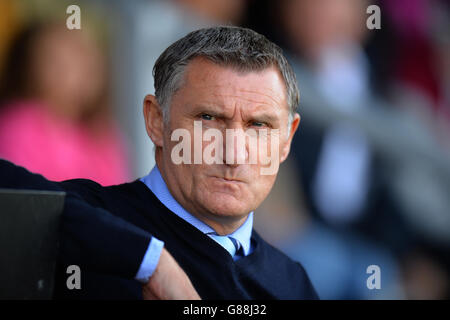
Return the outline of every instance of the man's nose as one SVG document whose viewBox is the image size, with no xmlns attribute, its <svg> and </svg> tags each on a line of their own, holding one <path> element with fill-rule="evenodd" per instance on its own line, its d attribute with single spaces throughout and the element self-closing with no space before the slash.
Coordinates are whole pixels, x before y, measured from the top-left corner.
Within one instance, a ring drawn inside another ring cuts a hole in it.
<svg viewBox="0 0 450 320">
<path fill-rule="evenodd" d="M 225 164 L 233 167 L 237 166 L 241 164 L 245 164 L 248 158 L 247 141 L 245 131 L 239 128 L 235 128 L 226 130 L 224 148 L 224 156 Z"/>
</svg>

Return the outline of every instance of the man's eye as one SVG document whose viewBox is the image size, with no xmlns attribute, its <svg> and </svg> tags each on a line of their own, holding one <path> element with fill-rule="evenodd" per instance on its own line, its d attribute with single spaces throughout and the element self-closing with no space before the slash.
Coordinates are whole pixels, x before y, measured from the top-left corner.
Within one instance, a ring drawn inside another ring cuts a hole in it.
<svg viewBox="0 0 450 320">
<path fill-rule="evenodd" d="M 255 122 L 251 122 L 251 125 L 257 127 L 263 127 L 267 125 L 263 122 L 259 122 L 253 121 Z"/>
<path fill-rule="evenodd" d="M 202 114 L 201 117 L 202 119 L 207 120 L 213 120 L 214 118 L 214 117 L 208 114 Z"/>
</svg>

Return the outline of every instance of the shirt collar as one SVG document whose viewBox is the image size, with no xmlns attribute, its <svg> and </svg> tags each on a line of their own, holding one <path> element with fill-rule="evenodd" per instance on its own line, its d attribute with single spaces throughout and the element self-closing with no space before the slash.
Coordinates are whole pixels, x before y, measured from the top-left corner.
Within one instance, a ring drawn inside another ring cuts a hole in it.
<svg viewBox="0 0 450 320">
<path fill-rule="evenodd" d="M 215 230 L 208 225 L 197 218 L 184 209 L 175 199 L 171 194 L 156 164 L 148 175 L 140 179 L 170 211 L 171 211 L 187 222 L 194 226 L 204 234 L 215 233 Z M 245 222 L 236 230 L 227 236 L 235 238 L 242 247 L 244 255 L 248 255 L 250 251 L 250 242 L 253 225 L 253 212 L 250 212 Z"/>
</svg>

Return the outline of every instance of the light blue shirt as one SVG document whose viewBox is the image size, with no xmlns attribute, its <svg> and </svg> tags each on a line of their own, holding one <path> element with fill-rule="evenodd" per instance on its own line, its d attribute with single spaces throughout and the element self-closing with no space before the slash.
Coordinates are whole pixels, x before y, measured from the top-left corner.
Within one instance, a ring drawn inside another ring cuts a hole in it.
<svg viewBox="0 0 450 320">
<path fill-rule="evenodd" d="M 191 214 L 182 207 L 173 197 L 168 189 L 166 184 L 156 164 L 148 175 L 140 179 L 170 211 L 178 216 L 215 240 L 211 235 L 215 233 L 214 229 Z M 156 268 L 164 243 L 153 236 L 151 241 L 137 274 L 136 279 L 142 282 L 147 282 Z M 242 255 L 246 256 L 252 252 L 251 243 L 251 236 L 253 225 L 253 212 L 251 212 L 244 223 L 236 230 L 227 236 L 234 238 L 238 246 L 237 250 L 241 249 Z M 236 260 L 240 258 L 239 254 L 232 257 Z"/>
</svg>

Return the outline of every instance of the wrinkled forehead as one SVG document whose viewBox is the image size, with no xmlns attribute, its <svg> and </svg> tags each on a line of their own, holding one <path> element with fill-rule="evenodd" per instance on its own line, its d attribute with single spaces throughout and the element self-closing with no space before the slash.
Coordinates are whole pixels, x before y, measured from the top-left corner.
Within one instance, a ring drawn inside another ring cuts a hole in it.
<svg viewBox="0 0 450 320">
<path fill-rule="evenodd" d="M 239 69 L 231 65 L 220 65 L 204 58 L 195 58 L 187 65 L 181 85 L 179 89 L 180 93 L 190 96 L 190 98 L 199 100 L 206 99 L 210 99 L 220 101 L 226 99 L 266 105 L 279 107 L 288 109 L 286 94 L 286 90 L 282 76 L 276 67 L 272 66 L 259 70 L 245 70 Z"/>
</svg>

